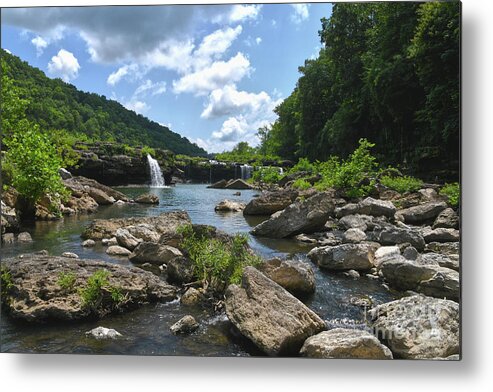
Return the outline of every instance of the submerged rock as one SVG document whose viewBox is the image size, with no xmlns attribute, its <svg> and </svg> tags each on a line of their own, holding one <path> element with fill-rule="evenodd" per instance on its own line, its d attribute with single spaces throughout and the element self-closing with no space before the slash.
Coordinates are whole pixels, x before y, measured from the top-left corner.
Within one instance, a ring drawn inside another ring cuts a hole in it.
<svg viewBox="0 0 493 392">
<path fill-rule="evenodd" d="M 180 303 L 187 306 L 194 305 L 198 304 L 203 298 L 203 297 L 202 293 L 198 290 L 192 287 L 191 287 L 187 289 L 187 290 L 182 296 L 180 299 Z"/>
<path fill-rule="evenodd" d="M 228 200 L 224 200 L 219 203 L 219 204 L 215 206 L 215 211 L 218 212 L 240 212 L 244 210 L 246 204 L 242 203 Z"/>
<path fill-rule="evenodd" d="M 83 259 L 72 259 L 60 257 L 31 254 L 13 258 L 2 260 L 2 266 L 9 275 L 12 285 L 2 297 L 3 306 L 12 317 L 32 322 L 42 322 L 52 320 L 64 320 L 68 321 L 81 319 L 89 317 L 101 317 L 114 311 L 122 311 L 134 308 L 150 302 L 163 302 L 172 300 L 176 298 L 176 288 L 167 284 L 151 273 L 137 268 L 132 268 L 102 261 Z M 107 284 L 101 285 L 96 302 L 85 303 L 79 291 L 87 287 L 89 277 L 99 271 L 106 271 Z M 65 277 L 70 277 L 72 281 L 62 286 L 60 282 Z M 116 289 L 121 297 L 116 301 L 113 295 Z"/>
<path fill-rule="evenodd" d="M 459 318 L 459 305 L 454 301 L 433 298 L 420 295 L 416 295 L 380 305 L 370 310 L 370 315 L 374 332 L 390 349 L 396 358 L 420 359 L 441 357 L 445 358 L 451 355 L 458 354 L 460 345 L 459 336 L 460 327 Z"/>
<path fill-rule="evenodd" d="M 107 339 L 115 339 L 122 336 L 119 332 L 113 329 L 109 329 L 101 326 L 98 327 L 93 329 L 85 333 L 87 337 L 88 336 L 89 336 L 93 337 L 98 340 Z"/>
<path fill-rule="evenodd" d="M 31 236 L 28 232 L 22 232 L 18 234 L 17 239 L 18 242 L 24 242 L 24 243 L 28 242 L 32 242 L 33 240 Z"/>
<path fill-rule="evenodd" d="M 326 329 L 325 322 L 311 310 L 282 287 L 268 278 L 259 271 L 252 267 L 245 267 L 241 286 L 235 285 L 230 285 L 227 290 L 225 303 L 227 316 L 240 332 L 254 342 L 258 347 L 270 356 L 297 354 L 307 338 Z"/>
<path fill-rule="evenodd" d="M 106 254 L 116 256 L 129 256 L 131 253 L 131 251 L 121 246 L 115 245 L 111 245 L 113 246 L 109 246 L 106 250 Z"/>
<path fill-rule="evenodd" d="M 96 244 L 94 240 L 89 239 L 84 241 L 83 241 L 81 245 L 84 247 L 94 247 Z"/>
<path fill-rule="evenodd" d="M 390 349 L 380 343 L 376 337 L 368 332 L 360 330 L 337 328 L 329 331 L 325 331 L 309 338 L 305 342 L 300 352 L 302 356 L 313 358 L 324 358 L 383 359 L 393 359 Z"/>
<path fill-rule="evenodd" d="M 325 224 L 334 211 L 334 192 L 329 191 L 317 194 L 303 201 L 297 201 L 281 211 L 276 212 L 267 220 L 256 226 L 251 232 L 254 236 L 263 236 L 273 238 L 281 238 L 290 237 L 302 233 L 312 233 L 320 230 L 324 228 Z"/>
<path fill-rule="evenodd" d="M 159 204 L 159 197 L 156 195 L 148 193 L 144 193 L 136 197 L 134 200 L 136 203 L 147 204 Z"/>
<path fill-rule="evenodd" d="M 170 327 L 171 332 L 174 334 L 188 334 L 193 332 L 200 327 L 199 326 L 199 325 L 192 315 L 186 315 Z"/>
</svg>

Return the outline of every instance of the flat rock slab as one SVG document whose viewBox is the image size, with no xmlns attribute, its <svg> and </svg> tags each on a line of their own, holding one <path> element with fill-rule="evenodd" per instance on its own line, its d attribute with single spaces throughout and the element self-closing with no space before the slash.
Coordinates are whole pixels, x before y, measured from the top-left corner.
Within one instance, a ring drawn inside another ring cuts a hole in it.
<svg viewBox="0 0 493 392">
<path fill-rule="evenodd" d="M 360 244 L 344 244 L 333 246 L 318 247 L 313 249 L 308 253 L 308 257 L 313 261 L 316 262 L 319 267 L 331 270 L 368 270 L 374 267 L 374 254 L 376 249 L 375 245 L 367 243 L 362 243 Z"/>
<path fill-rule="evenodd" d="M 307 338 L 326 329 L 326 324 L 321 318 L 283 288 L 253 267 L 245 267 L 241 287 L 237 285 L 230 285 L 227 290 L 225 303 L 227 316 L 243 335 L 249 338 L 261 349 L 270 356 L 285 355 L 296 355 Z"/>
<path fill-rule="evenodd" d="M 91 317 L 101 317 L 116 310 L 121 311 L 138 307 L 144 304 L 154 302 L 166 302 L 176 298 L 176 289 L 151 273 L 138 268 L 132 268 L 96 260 L 78 259 L 40 255 L 24 255 L 2 261 L 2 272 L 9 277 L 9 286 L 7 294 L 2 296 L 3 305 L 12 317 L 32 322 L 43 322 L 53 320 L 60 320 L 71 321 Z M 102 270 L 107 271 L 108 286 L 102 286 L 99 308 L 84 306 L 79 290 L 86 288 L 88 278 L 96 272 Z M 68 288 L 62 288 L 60 281 L 63 276 L 72 276 L 73 284 Z M 116 288 L 121 295 L 121 300 L 116 307 L 112 297 L 112 288 Z"/>
<path fill-rule="evenodd" d="M 111 238 L 116 236 L 117 229 L 132 226 L 146 224 L 153 228 L 158 234 L 162 234 L 176 231 L 181 225 L 192 224 L 189 215 L 184 211 L 175 211 L 173 212 L 166 212 L 158 216 L 150 217 L 112 218 L 114 219 L 96 219 L 92 221 L 90 225 L 86 228 L 82 234 L 82 238 L 86 239 L 101 240 L 104 238 Z M 138 237 L 136 234 L 129 230 L 131 234 Z"/>
<path fill-rule="evenodd" d="M 281 190 L 283 191 L 270 192 L 266 192 L 262 193 L 260 197 L 252 199 L 246 206 L 243 212 L 244 215 L 270 215 L 276 212 L 284 209 L 296 200 L 298 193 L 297 191 L 293 191 Z"/>
<path fill-rule="evenodd" d="M 322 332 L 307 339 L 304 344 L 300 352 L 302 356 L 313 358 L 363 359 L 393 359 L 390 349 L 385 346 L 373 335 L 366 331 L 351 329 L 337 328 L 332 330 Z"/>
<path fill-rule="evenodd" d="M 451 355 L 459 354 L 460 345 L 459 336 L 460 331 L 459 314 L 459 306 L 456 302 L 419 295 L 415 295 L 377 306 L 370 311 L 370 315 L 373 329 L 383 343 L 388 346 L 396 358 L 419 359 L 445 358 Z"/>
<path fill-rule="evenodd" d="M 259 268 L 265 275 L 297 297 L 303 297 L 314 292 L 316 288 L 315 283 L 315 276 L 313 270 L 309 264 L 301 261 L 289 260 L 282 260 L 275 258 L 264 262 Z"/>
</svg>

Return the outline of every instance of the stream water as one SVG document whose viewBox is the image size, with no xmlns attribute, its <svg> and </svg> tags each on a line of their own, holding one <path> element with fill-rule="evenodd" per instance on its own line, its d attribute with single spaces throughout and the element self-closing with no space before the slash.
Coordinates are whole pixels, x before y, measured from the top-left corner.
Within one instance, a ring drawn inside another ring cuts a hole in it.
<svg viewBox="0 0 493 392">
<path fill-rule="evenodd" d="M 148 305 L 131 312 L 109 316 L 99 321 L 34 325 L 13 321 L 2 311 L 0 323 L 1 352 L 62 353 L 220 356 L 240 356 L 263 355 L 251 342 L 235 333 L 225 314 L 216 314 L 199 307 L 182 307 L 177 300 L 171 303 Z M 33 243 L 4 245 L 2 249 L 2 258 L 45 249 L 52 255 L 59 255 L 64 252 L 74 252 L 82 258 L 94 258 L 125 265 L 131 265 L 127 258 L 111 257 L 104 253 L 105 247 L 99 244 L 93 248 L 82 248 L 80 235 L 86 225 L 96 218 L 103 218 L 158 215 L 164 211 L 186 210 L 194 223 L 213 225 L 229 233 L 246 232 L 266 218 L 251 217 L 247 219 L 240 213 L 216 213 L 213 208 L 222 200 L 227 199 L 248 202 L 258 191 L 242 190 L 240 196 L 233 196 L 233 190 L 207 189 L 206 185 L 184 184 L 169 188 L 150 188 L 136 187 L 116 188 L 132 198 L 144 192 L 154 193 L 160 197 L 160 204 L 156 206 L 133 204 L 100 207 L 97 213 L 85 216 L 68 217 L 58 222 L 37 222 L 31 226 L 22 228 L 32 233 Z M 364 328 L 364 310 L 350 303 L 351 297 L 369 296 L 375 305 L 393 300 L 397 297 L 388 291 L 377 281 L 364 277 L 355 280 L 346 276 L 322 271 L 314 265 L 317 284 L 316 294 L 303 301 L 332 326 Z M 312 247 L 292 240 L 275 240 L 250 236 L 250 244 L 255 251 L 267 258 L 278 256 L 306 260 L 306 254 Z M 188 336 L 174 336 L 168 328 L 185 314 L 192 314 L 200 324 L 200 329 Z M 100 341 L 86 337 L 85 332 L 98 326 L 116 329 L 123 335 L 123 339 Z"/>
</svg>

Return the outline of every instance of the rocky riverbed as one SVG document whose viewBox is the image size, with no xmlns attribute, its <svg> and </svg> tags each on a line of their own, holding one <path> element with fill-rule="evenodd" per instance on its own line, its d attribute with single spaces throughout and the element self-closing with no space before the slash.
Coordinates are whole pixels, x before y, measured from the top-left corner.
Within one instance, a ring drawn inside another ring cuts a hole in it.
<svg viewBox="0 0 493 392">
<path fill-rule="evenodd" d="M 263 193 L 255 198 L 253 191 L 244 191 L 233 201 L 241 207 L 223 201 L 233 195 L 231 190 L 203 190 L 218 193 L 214 202 L 197 207 L 203 216 L 185 211 L 172 211 L 148 215 L 150 204 L 137 207 L 141 215 L 91 221 L 80 233 L 88 252 L 107 252 L 107 257 L 119 259 L 118 266 L 111 262 L 43 255 L 16 256 L 2 263 L 2 276 L 8 279 L 8 292 L 1 296 L 11 317 L 35 323 L 57 320 L 85 320 L 97 318 L 101 324 L 118 314 L 136 315 L 139 308 L 147 310 L 152 302 L 167 302 L 178 296 L 181 300 L 173 305 L 183 316 L 170 321 L 168 332 L 175 336 L 198 336 L 209 328 L 196 309 L 204 309 L 210 317 L 219 317 L 223 326 L 253 354 L 303 356 L 319 358 L 455 358 L 459 352 L 459 321 L 460 279 L 458 214 L 430 187 L 414 194 L 402 195 L 383 191 L 374 197 L 357 200 L 346 200 L 335 192 L 296 191 L 288 188 Z M 245 268 L 241 284 L 232 285 L 219 295 L 194 284 L 197 280 L 190 260 L 181 245 L 182 237 L 179 227 L 191 224 L 194 230 L 203 230 L 203 223 L 218 223 L 207 231 L 215 238 L 228 241 L 231 222 L 246 222 L 251 224 L 252 250 L 265 257 L 261 266 Z M 74 287 L 84 288 L 96 271 L 107 271 L 106 281 L 101 287 L 99 307 L 88 307 L 81 299 L 81 289 L 68 292 L 60 286 L 61 277 L 73 275 Z M 323 303 L 334 301 L 334 307 L 357 309 L 361 317 L 357 324 L 336 322 L 337 311 L 328 320 Z M 294 247 L 297 253 L 273 251 L 264 252 L 266 243 L 271 248 Z M 371 294 L 377 286 L 392 295 L 385 297 Z M 122 194 L 121 201 L 129 206 L 134 195 Z M 336 293 L 342 281 L 349 291 Z M 117 288 L 119 301 L 112 300 L 112 294 Z M 161 193 L 159 204 L 168 203 Z"/>
</svg>

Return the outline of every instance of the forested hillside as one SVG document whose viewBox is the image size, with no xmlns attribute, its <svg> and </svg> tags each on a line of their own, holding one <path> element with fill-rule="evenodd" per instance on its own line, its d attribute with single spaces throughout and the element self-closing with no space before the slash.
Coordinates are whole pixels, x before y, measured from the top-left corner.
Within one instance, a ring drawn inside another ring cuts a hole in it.
<svg viewBox="0 0 493 392">
<path fill-rule="evenodd" d="M 124 107 L 119 103 L 97 94 L 80 91 L 70 84 L 66 83 L 59 79 L 50 79 L 41 71 L 1 49 L 3 75 L 12 81 L 21 98 L 28 102 L 26 114 L 28 120 L 39 125 L 41 130 L 64 130 L 73 135 L 95 141 L 111 141 L 128 144 L 132 146 L 145 145 L 152 147 L 167 149 L 179 154 L 185 154 L 194 156 L 207 154 L 204 150 L 178 134 Z"/>
<path fill-rule="evenodd" d="M 270 129 L 261 133 L 261 151 L 287 159 L 296 160 L 303 157 L 324 161 L 331 155 L 345 157 L 357 147 L 359 138 L 365 138 L 376 144 L 375 151 L 381 163 L 397 165 L 413 173 L 427 178 L 436 176 L 443 179 L 458 178 L 460 150 L 460 2 L 411 3 L 382 2 L 369 4 L 347 3 L 334 3 L 332 17 L 322 20 L 322 28 L 319 33 L 322 45 L 318 58 L 307 60 L 299 69 L 301 76 L 294 91 L 276 110 L 279 117 Z"/>
</svg>

